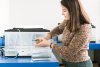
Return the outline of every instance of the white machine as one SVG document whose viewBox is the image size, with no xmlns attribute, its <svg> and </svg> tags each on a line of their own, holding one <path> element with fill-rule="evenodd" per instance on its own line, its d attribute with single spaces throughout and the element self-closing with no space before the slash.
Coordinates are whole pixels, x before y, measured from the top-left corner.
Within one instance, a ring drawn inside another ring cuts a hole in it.
<svg viewBox="0 0 100 67">
<path fill-rule="evenodd" d="M 12 29 L 5 30 L 5 42 L 4 55 L 7 56 L 32 56 L 32 53 L 38 50 L 35 49 L 35 45 L 36 43 L 35 42 L 36 38 L 44 36 L 46 36 L 46 34 L 50 31 L 42 28 L 14 28 Z M 48 49 L 47 47 L 46 49 Z"/>
</svg>

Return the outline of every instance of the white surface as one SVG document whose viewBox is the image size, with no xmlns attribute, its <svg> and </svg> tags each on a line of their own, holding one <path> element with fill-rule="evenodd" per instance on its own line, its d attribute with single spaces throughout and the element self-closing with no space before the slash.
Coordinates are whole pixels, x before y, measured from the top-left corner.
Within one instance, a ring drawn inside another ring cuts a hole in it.
<svg viewBox="0 0 100 67">
<path fill-rule="evenodd" d="M 95 30 L 96 37 L 96 41 L 100 43 L 100 30 L 99 32 L 100 28 L 100 0 L 81 0 L 81 1 L 83 4 L 86 10 L 90 17 L 90 19 L 94 26 L 95 24 L 96 28 L 96 32 Z"/>
<path fill-rule="evenodd" d="M 9 6 L 9 0 L 0 0 L 0 36 L 4 35 L 4 30 L 8 28 L 9 26 L 9 9 L 10 11 Z"/>
<path fill-rule="evenodd" d="M 26 26 L 29 25 L 27 26 L 34 25 L 43 25 L 47 28 L 50 28 L 56 25 L 60 19 L 61 18 L 60 15 L 61 15 L 59 11 L 60 10 L 59 8 L 59 4 L 60 6 L 59 0 L 10 0 L 10 13 L 9 17 L 10 25 L 11 27 L 24 26 L 22 25 Z"/>
<path fill-rule="evenodd" d="M 0 36 L 5 34 L 4 33 L 3 31 L 6 29 L 14 27 L 27 26 L 41 25 L 45 26 L 45 28 L 51 29 L 57 25 L 57 23 L 59 23 L 63 18 L 63 16 L 61 14 L 60 4 L 59 1 L 61 0 L 0 0 Z M 91 21 L 95 26 L 96 24 L 96 35 L 97 39 L 99 39 L 100 41 L 100 31 L 99 33 L 100 25 L 100 0 L 81 0 L 83 4 L 91 19 Z"/>
</svg>

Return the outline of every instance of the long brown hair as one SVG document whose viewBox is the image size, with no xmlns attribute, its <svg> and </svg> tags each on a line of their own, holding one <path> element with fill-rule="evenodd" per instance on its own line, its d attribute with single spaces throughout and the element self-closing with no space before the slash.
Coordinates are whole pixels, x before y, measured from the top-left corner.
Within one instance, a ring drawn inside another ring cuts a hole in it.
<svg viewBox="0 0 100 67">
<path fill-rule="evenodd" d="M 62 5 L 68 9 L 70 17 L 70 22 L 67 23 L 67 25 L 68 29 L 72 32 L 73 31 L 77 31 L 80 27 L 80 25 L 85 24 L 89 24 L 90 22 L 88 18 L 90 17 L 87 16 L 86 18 L 86 15 L 82 12 L 83 10 L 82 6 L 78 0 L 61 0 L 61 5 Z M 85 10 L 84 12 L 86 13 Z"/>
</svg>

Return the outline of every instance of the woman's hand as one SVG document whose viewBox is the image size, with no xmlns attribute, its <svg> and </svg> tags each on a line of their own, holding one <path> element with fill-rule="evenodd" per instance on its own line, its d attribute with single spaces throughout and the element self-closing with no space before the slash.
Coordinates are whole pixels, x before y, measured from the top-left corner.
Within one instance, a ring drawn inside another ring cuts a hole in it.
<svg viewBox="0 0 100 67">
<path fill-rule="evenodd" d="M 43 37 L 41 37 L 37 39 L 36 42 L 36 47 L 45 47 L 50 46 L 50 42 L 46 39 Z"/>
</svg>

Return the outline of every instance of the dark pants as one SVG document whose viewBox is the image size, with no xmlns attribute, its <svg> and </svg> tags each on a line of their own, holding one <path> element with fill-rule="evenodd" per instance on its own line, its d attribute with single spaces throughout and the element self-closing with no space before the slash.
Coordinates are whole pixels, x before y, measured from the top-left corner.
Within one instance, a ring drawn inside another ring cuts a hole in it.
<svg viewBox="0 0 100 67">
<path fill-rule="evenodd" d="M 90 60 L 82 62 L 75 63 L 71 62 L 67 62 L 63 60 L 63 63 L 65 67 L 93 67 L 92 61 Z"/>
</svg>

